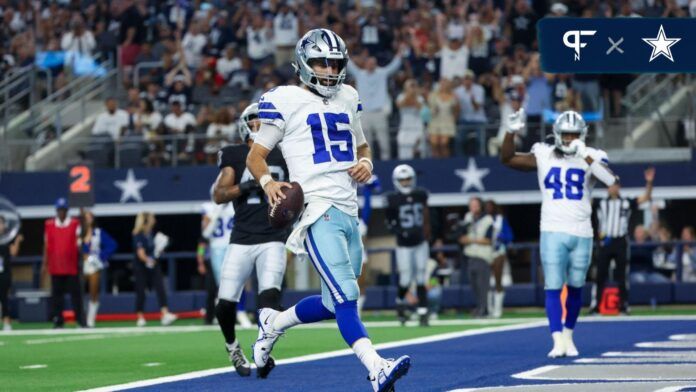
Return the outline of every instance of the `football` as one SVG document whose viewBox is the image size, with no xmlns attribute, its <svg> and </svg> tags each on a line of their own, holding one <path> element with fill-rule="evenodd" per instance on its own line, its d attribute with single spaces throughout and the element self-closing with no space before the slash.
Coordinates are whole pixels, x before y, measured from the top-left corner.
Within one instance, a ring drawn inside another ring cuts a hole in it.
<svg viewBox="0 0 696 392">
<path fill-rule="evenodd" d="M 269 205 L 268 214 L 269 222 L 273 228 L 278 229 L 286 228 L 294 223 L 301 213 L 304 207 L 304 195 L 301 186 L 296 182 L 291 182 L 292 188 L 283 188 L 282 192 L 286 195 L 286 199 L 281 199 L 281 201 L 275 205 Z"/>
</svg>

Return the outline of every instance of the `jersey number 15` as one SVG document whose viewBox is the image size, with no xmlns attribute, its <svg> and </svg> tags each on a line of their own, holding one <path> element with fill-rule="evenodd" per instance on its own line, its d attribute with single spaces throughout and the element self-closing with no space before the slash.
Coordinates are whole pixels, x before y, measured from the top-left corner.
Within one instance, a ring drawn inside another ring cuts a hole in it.
<svg viewBox="0 0 696 392">
<path fill-rule="evenodd" d="M 307 124 L 310 126 L 315 150 L 313 156 L 313 160 L 315 164 L 330 162 L 332 158 L 338 162 L 351 162 L 354 160 L 353 147 L 353 138 L 350 129 L 339 130 L 336 124 L 344 124 L 349 125 L 350 121 L 347 113 L 323 113 L 324 122 L 326 126 L 326 133 L 329 139 L 330 145 L 330 153 L 327 149 L 326 142 L 324 136 L 324 123 L 323 125 L 320 113 L 312 113 L 307 118 Z M 340 148 L 342 143 L 345 143 L 345 149 Z"/>
<path fill-rule="evenodd" d="M 544 185 L 546 189 L 553 189 L 553 199 L 562 199 L 564 196 L 563 188 L 565 187 L 565 198 L 569 200 L 581 200 L 583 197 L 583 190 L 585 178 L 585 171 L 577 168 L 568 168 L 565 173 L 565 184 L 562 180 L 562 167 L 552 167 L 549 171 L 544 180 Z"/>
</svg>

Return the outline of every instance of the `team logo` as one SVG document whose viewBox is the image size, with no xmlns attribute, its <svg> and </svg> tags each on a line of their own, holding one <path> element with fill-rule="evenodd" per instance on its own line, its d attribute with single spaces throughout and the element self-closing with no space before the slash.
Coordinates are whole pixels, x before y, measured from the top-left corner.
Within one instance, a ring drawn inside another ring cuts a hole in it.
<svg viewBox="0 0 696 392">
<path fill-rule="evenodd" d="M 582 36 L 594 36 L 597 30 L 570 30 L 565 33 L 563 37 L 563 42 L 565 46 L 574 50 L 575 51 L 574 60 L 579 62 L 580 58 L 580 53 L 581 49 L 586 47 L 588 43 L 580 41 Z"/>
</svg>

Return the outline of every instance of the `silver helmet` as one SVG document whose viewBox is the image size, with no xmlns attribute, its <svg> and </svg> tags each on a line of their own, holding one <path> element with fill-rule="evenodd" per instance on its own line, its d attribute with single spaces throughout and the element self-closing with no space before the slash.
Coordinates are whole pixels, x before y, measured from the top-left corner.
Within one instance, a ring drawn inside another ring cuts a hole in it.
<svg viewBox="0 0 696 392">
<path fill-rule="evenodd" d="M 326 98 L 330 98 L 337 94 L 346 76 L 346 67 L 348 59 L 348 54 L 346 46 L 344 42 L 337 34 L 330 30 L 326 29 L 313 29 L 306 33 L 298 42 L 295 49 L 295 61 L 293 65 L 297 74 L 302 82 L 318 94 Z M 312 65 L 316 62 L 327 65 L 335 60 L 338 70 L 337 75 L 318 73 L 313 70 Z"/>
<path fill-rule="evenodd" d="M 558 116 L 553 126 L 553 131 L 555 142 L 555 146 L 565 154 L 571 154 L 576 153 L 571 148 L 563 143 L 562 134 L 567 133 L 575 133 L 579 135 L 579 139 L 584 142 L 587 134 L 587 124 L 580 114 L 574 111 L 565 111 Z"/>
<path fill-rule="evenodd" d="M 392 174 L 392 179 L 394 187 L 401 193 L 406 194 L 411 193 L 416 186 L 416 174 L 414 169 L 410 165 L 402 164 L 395 167 Z M 401 181 L 410 179 L 411 180 L 410 184 L 406 185 L 402 185 Z"/>
<path fill-rule="evenodd" d="M 254 140 L 256 132 L 252 131 L 248 124 L 249 121 L 258 118 L 259 114 L 258 103 L 252 103 L 243 111 L 239 119 L 239 123 L 238 127 L 240 138 L 241 136 L 242 141 L 246 143 L 248 139 Z"/>
</svg>

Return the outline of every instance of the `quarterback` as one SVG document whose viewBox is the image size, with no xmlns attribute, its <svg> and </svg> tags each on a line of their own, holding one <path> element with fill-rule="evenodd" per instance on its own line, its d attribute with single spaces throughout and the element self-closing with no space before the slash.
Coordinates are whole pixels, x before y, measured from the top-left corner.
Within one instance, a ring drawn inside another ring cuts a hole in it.
<svg viewBox="0 0 696 392">
<path fill-rule="evenodd" d="M 573 332 L 582 304 L 581 292 L 591 260 L 593 231 L 591 220 L 591 193 L 596 179 L 609 186 L 617 182 L 617 177 L 607 168 L 608 158 L 604 151 L 585 146 L 587 125 L 578 112 L 568 111 L 561 113 L 553 124 L 554 146 L 541 143 L 534 144 L 529 154 L 515 152 L 514 134 L 525 127 L 525 112 L 521 109 L 509 117 L 509 129 L 504 139 L 500 157 L 503 164 L 512 168 L 524 171 L 537 171 L 539 184 L 542 194 L 540 253 L 544 273 L 546 298 L 545 305 L 554 347 L 547 355 L 552 358 L 579 355 L 573 340 Z M 562 326 L 561 289 L 565 283 L 568 290 L 566 304 L 567 316 Z"/>
<path fill-rule="evenodd" d="M 321 278 L 322 294 L 305 298 L 282 313 L 272 309 L 259 309 L 259 336 L 253 348 L 253 355 L 257 368 L 266 370 L 273 361 L 270 354 L 277 339 L 289 328 L 295 325 L 335 318 L 342 336 L 369 372 L 368 377 L 375 391 L 389 391 L 397 379 L 406 374 L 410 366 L 410 357 L 403 356 L 395 360 L 383 359 L 376 351 L 358 314 L 357 302 L 359 295 L 357 279 L 361 272 L 363 247 L 358 226 L 357 184 L 368 182 L 372 175 L 371 153 L 360 124 L 361 104 L 355 89 L 344 84 L 348 55 L 344 40 L 328 29 L 314 29 L 306 33 L 296 45 L 294 67 L 303 86 L 280 86 L 265 93 L 259 100 L 259 115 L 262 125 L 247 159 L 247 166 L 273 204 L 285 196 L 281 190 L 291 184 L 274 180 L 270 175 L 266 161 L 270 151 L 278 144 L 288 166 L 291 181 L 299 183 L 304 192 L 305 210 L 285 246 L 297 255 L 306 253 Z"/>
</svg>

